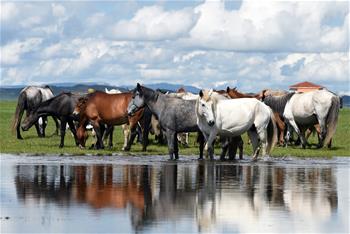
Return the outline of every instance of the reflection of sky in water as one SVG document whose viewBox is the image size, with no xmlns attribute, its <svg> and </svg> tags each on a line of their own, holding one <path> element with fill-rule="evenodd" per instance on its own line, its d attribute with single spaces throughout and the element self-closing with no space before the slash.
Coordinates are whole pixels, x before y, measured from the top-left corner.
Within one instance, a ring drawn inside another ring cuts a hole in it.
<svg viewBox="0 0 350 234">
<path fill-rule="evenodd" d="M 94 164 L 80 165 L 65 164 L 61 166 L 55 162 L 43 167 L 40 162 L 29 165 L 7 160 L 1 157 L 1 232 L 131 232 L 136 230 L 146 232 L 332 232 L 349 232 L 349 163 L 350 159 L 342 159 L 342 164 L 308 163 L 301 160 L 293 164 L 276 163 L 272 164 L 261 163 L 257 164 L 246 163 L 234 164 L 207 163 L 199 164 L 195 161 L 177 164 L 155 163 L 148 165 L 98 165 Z M 6 215 L 11 219 L 5 220 Z"/>
</svg>

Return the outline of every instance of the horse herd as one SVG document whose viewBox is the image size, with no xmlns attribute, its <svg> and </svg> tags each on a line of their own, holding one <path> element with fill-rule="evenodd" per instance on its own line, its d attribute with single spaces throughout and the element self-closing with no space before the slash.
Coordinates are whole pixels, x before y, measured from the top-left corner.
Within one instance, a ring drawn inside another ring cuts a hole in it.
<svg viewBox="0 0 350 234">
<path fill-rule="evenodd" d="M 310 146 L 307 141 L 306 133 L 316 130 L 319 138 L 318 149 L 326 145 L 331 148 L 331 141 L 336 129 L 341 98 L 326 89 L 313 91 L 305 93 L 287 92 L 275 92 L 268 90 L 252 95 L 242 93 L 228 87 L 224 90 L 201 90 L 198 95 L 180 90 L 176 93 L 164 93 L 138 84 L 132 91 L 110 93 L 98 91 L 87 94 L 77 94 L 65 92 L 55 96 L 48 86 L 41 87 L 29 86 L 22 90 L 19 96 L 13 126 L 17 133 L 17 138 L 21 140 L 20 127 L 25 131 L 35 124 L 39 137 L 45 136 L 46 118 L 51 115 L 56 124 L 56 133 L 60 127 L 60 142 L 59 147 L 63 147 L 67 123 L 74 137 L 77 147 L 84 148 L 88 137 L 87 126 L 91 125 L 95 132 L 97 142 L 92 146 L 96 149 L 104 149 L 104 138 L 109 137 L 108 147 L 112 147 L 113 130 L 115 125 L 123 125 L 124 135 L 125 136 L 123 150 L 130 150 L 137 133 L 138 127 L 142 132 L 143 151 L 147 151 L 148 135 L 155 121 L 159 129 L 166 137 L 170 159 L 179 159 L 178 134 L 197 132 L 197 140 L 199 144 L 199 158 L 202 159 L 204 150 L 208 153 L 210 159 L 214 159 L 214 141 L 219 138 L 222 148 L 220 157 L 223 161 L 228 153 L 229 159 L 234 159 L 238 148 L 241 160 L 243 155 L 243 142 L 241 135 L 247 131 L 253 150 L 253 160 L 256 160 L 261 150 L 263 156 L 270 154 L 276 142 L 287 146 L 292 137 L 294 131 L 299 138 L 302 147 Z M 25 109 L 27 113 L 22 125 L 20 122 Z"/>
</svg>

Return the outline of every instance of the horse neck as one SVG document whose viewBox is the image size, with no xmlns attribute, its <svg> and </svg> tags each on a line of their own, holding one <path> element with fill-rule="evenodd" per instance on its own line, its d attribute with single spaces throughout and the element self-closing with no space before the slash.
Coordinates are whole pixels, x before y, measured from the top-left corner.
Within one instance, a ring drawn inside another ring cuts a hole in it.
<svg viewBox="0 0 350 234">
<path fill-rule="evenodd" d="M 52 101 L 51 99 L 46 101 L 42 103 L 41 103 L 36 111 L 38 115 L 40 115 L 55 114 L 56 112 L 56 108 L 51 107 Z"/>
<path fill-rule="evenodd" d="M 161 103 L 165 103 L 161 101 L 165 98 L 163 94 L 154 92 L 155 93 L 153 93 L 149 95 L 145 95 L 145 103 L 153 114 L 155 114 L 157 117 L 158 118 L 160 114 L 162 109 L 162 105 L 159 104 Z M 153 96 L 156 95 L 157 95 L 157 97 Z"/>
</svg>

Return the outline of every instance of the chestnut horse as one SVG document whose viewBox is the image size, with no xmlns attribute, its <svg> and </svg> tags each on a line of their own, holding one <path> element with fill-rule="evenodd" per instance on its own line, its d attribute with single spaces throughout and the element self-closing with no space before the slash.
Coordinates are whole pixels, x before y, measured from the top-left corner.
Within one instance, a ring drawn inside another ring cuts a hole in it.
<svg viewBox="0 0 350 234">
<path fill-rule="evenodd" d="M 79 123 L 77 131 L 77 136 L 80 148 L 85 147 L 86 139 L 85 128 L 88 123 L 91 123 L 96 133 L 97 141 L 95 145 L 96 150 L 104 148 L 102 137 L 104 128 L 104 124 L 110 126 L 126 124 L 130 124 L 131 136 L 128 141 L 127 146 L 122 149 L 126 150 L 130 150 L 133 141 L 136 135 L 136 129 L 138 121 L 143 117 L 143 108 L 136 112 L 134 116 L 129 117 L 127 113 L 127 107 L 132 98 L 132 93 L 108 94 L 104 92 L 97 91 L 84 98 L 80 99 L 74 111 L 74 114 L 79 114 Z"/>
</svg>

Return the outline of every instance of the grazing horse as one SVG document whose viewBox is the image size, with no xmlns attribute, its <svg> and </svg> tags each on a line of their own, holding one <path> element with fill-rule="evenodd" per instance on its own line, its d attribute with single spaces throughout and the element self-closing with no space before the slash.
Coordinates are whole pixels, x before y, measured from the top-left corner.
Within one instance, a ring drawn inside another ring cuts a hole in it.
<svg viewBox="0 0 350 234">
<path fill-rule="evenodd" d="M 253 147 L 253 160 L 257 159 L 260 149 L 262 143 L 263 156 L 264 156 L 271 151 L 277 139 L 277 131 L 273 114 L 271 109 L 263 103 L 253 98 L 227 99 L 222 100 L 222 96 L 210 90 L 201 90 L 196 105 L 195 109 L 199 127 L 203 133 L 207 141 L 205 146 L 209 153 L 210 158 L 213 159 L 213 155 L 214 151 L 212 143 L 218 134 L 224 136 L 239 136 L 247 131 Z"/>
<path fill-rule="evenodd" d="M 53 97 L 54 97 L 53 93 L 49 86 L 45 86 L 41 87 L 37 86 L 28 86 L 21 90 L 18 98 L 18 102 L 16 108 L 12 129 L 15 130 L 16 128 L 17 139 L 23 139 L 20 133 L 21 120 L 25 109 L 28 117 L 30 112 L 37 108 L 39 104 Z M 47 118 L 46 116 L 42 116 L 42 122 L 41 127 L 38 120 L 35 124 L 36 129 L 39 137 L 45 137 L 45 130 L 46 126 Z M 58 134 L 59 123 L 55 117 L 52 117 L 56 124 L 56 134 Z"/>
<path fill-rule="evenodd" d="M 104 125 L 113 126 L 115 125 L 130 124 L 131 135 L 126 146 L 123 147 L 123 150 L 130 150 L 133 141 L 136 135 L 136 129 L 138 121 L 143 117 L 143 109 L 139 110 L 133 117 L 128 117 L 127 111 L 127 107 L 132 97 L 132 93 L 109 94 L 97 91 L 90 94 L 84 98 L 81 98 L 75 108 L 74 113 L 79 115 L 79 125 L 77 131 L 77 137 L 81 148 L 85 147 L 86 139 L 85 128 L 88 123 L 91 123 L 96 133 L 97 141 L 95 145 L 95 149 L 103 149 L 104 147 L 102 138 L 102 134 L 104 130 Z"/>
<path fill-rule="evenodd" d="M 336 130 L 340 105 L 339 97 L 327 90 L 317 90 L 305 93 L 291 93 L 278 97 L 267 96 L 264 100 L 271 108 L 282 114 L 288 124 L 293 128 L 300 138 L 303 149 L 307 144 L 304 133 L 311 126 L 318 124 L 320 125 L 319 148 L 323 147 L 323 145 L 329 143 Z M 287 134 L 287 142 L 289 139 L 290 134 Z"/>
<path fill-rule="evenodd" d="M 150 110 L 157 118 L 162 129 L 164 128 L 167 139 L 169 155 L 171 160 L 176 159 L 178 159 L 178 148 L 177 133 L 184 132 L 200 132 L 197 123 L 195 112 L 195 105 L 196 101 L 185 100 L 178 98 L 171 97 L 138 84 L 134 90 L 127 109 L 129 115 L 134 115 L 139 110 L 145 106 L 147 106 Z M 204 140 L 202 134 L 199 134 L 199 142 L 200 158 L 203 159 L 203 150 Z"/>
<path fill-rule="evenodd" d="M 36 109 L 31 111 L 30 113 L 25 119 L 22 124 L 22 130 L 26 131 L 35 123 L 36 123 L 41 116 L 52 116 L 61 120 L 61 124 L 60 128 L 61 138 L 59 147 L 62 148 L 64 145 L 64 140 L 66 128 L 66 124 L 68 123 L 70 129 L 74 136 L 77 145 L 76 129 L 73 121 L 75 120 L 74 116 L 72 115 L 76 104 L 77 104 L 78 100 L 81 96 L 76 94 L 68 93 L 62 93 L 40 104 Z"/>
</svg>

